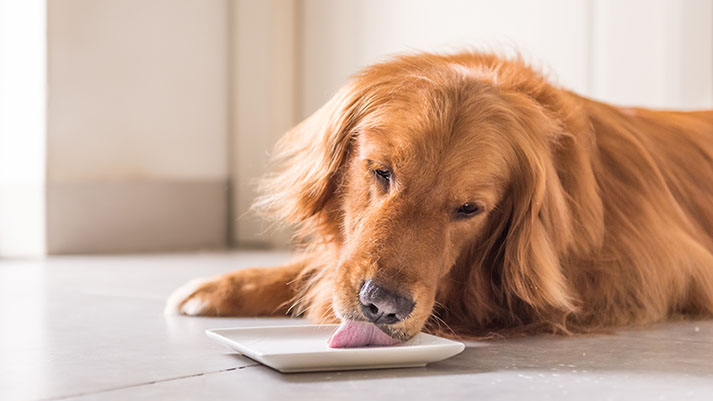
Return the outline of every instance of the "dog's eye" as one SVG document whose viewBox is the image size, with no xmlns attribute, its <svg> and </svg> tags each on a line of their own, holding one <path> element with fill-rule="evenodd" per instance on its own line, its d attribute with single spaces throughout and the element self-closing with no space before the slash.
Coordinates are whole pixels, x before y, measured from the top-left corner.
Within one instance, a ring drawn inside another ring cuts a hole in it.
<svg viewBox="0 0 713 401">
<path fill-rule="evenodd" d="M 392 176 L 392 172 L 390 169 L 384 168 L 378 168 L 380 169 L 376 169 L 372 170 L 375 176 L 380 183 L 387 189 L 389 188 Z"/>
<path fill-rule="evenodd" d="M 465 203 L 456 209 L 455 214 L 455 218 L 467 218 L 472 217 L 479 214 L 483 210 L 480 206 L 474 203 Z"/>
</svg>

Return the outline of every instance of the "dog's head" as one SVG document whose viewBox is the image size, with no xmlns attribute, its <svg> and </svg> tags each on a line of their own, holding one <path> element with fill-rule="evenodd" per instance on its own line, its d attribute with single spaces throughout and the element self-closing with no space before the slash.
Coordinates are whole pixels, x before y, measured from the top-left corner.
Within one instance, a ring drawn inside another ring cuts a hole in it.
<svg viewBox="0 0 713 401">
<path fill-rule="evenodd" d="M 403 58 L 369 68 L 354 78 L 322 108 L 287 134 L 278 145 L 280 169 L 268 182 L 262 204 L 281 219 L 301 224 L 312 240 L 337 243 L 339 251 L 334 284 L 333 308 L 339 318 L 372 322 L 391 336 L 404 341 L 419 332 L 432 314 L 435 302 L 464 296 L 474 285 L 484 292 L 461 302 L 487 309 L 486 301 L 504 305 L 518 302 L 532 307 L 570 311 L 573 307 L 570 292 L 560 270 L 558 255 L 571 245 L 572 221 L 561 178 L 553 165 L 558 141 L 567 140 L 562 125 L 532 96 L 542 90 L 542 79 L 520 64 L 507 70 L 496 57 L 471 55 L 465 58 L 424 55 Z M 467 272 L 454 277 L 453 270 L 460 263 Z M 469 283 L 476 277 L 490 285 Z"/>
</svg>

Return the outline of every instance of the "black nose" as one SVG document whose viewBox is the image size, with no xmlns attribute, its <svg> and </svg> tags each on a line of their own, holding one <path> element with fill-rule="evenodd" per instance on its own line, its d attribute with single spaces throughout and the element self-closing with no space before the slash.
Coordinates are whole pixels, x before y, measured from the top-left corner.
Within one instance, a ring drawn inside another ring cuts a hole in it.
<svg viewBox="0 0 713 401">
<path fill-rule="evenodd" d="M 410 314 L 414 307 L 414 303 L 411 298 L 400 295 L 393 291 L 378 285 L 370 280 L 362 285 L 359 294 L 359 299 L 363 313 L 368 320 L 375 323 L 392 324 L 403 320 Z"/>
</svg>

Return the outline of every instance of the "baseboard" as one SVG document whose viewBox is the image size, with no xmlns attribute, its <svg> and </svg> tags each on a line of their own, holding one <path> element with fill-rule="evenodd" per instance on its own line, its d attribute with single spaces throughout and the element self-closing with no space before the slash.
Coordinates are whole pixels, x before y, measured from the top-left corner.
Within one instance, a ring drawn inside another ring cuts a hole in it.
<svg viewBox="0 0 713 401">
<path fill-rule="evenodd" d="M 133 181 L 54 183 L 48 184 L 46 191 L 46 248 L 48 254 L 108 253 L 176 251 L 225 248 L 228 244 L 228 197 L 229 185 L 227 180 L 207 180 L 203 181 Z"/>
</svg>

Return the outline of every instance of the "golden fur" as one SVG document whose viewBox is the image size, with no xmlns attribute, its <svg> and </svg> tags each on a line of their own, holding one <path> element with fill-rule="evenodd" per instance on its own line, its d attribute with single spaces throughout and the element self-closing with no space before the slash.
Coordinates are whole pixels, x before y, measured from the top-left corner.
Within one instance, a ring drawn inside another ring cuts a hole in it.
<svg viewBox="0 0 713 401">
<path fill-rule="evenodd" d="M 553 85 L 519 59 L 509 60 L 490 54 L 468 52 L 452 55 L 417 54 L 372 66 L 359 73 L 324 106 L 286 134 L 277 145 L 273 173 L 266 178 L 256 209 L 278 221 L 298 226 L 302 257 L 288 266 L 261 270 L 239 271 L 218 278 L 183 299 L 200 298 L 207 306 L 197 314 L 238 315 L 301 313 L 316 321 L 333 321 L 335 317 L 362 320 L 357 295 L 361 283 L 371 278 L 412 297 L 417 305 L 407 320 L 381 328 L 396 338 L 406 339 L 424 328 L 431 331 L 452 330 L 451 335 L 464 336 L 524 329 L 579 333 L 603 327 L 652 323 L 680 314 L 711 316 L 713 309 L 713 112 L 670 112 L 620 108 L 584 98 Z M 467 219 L 454 219 L 453 210 L 465 203 L 478 203 L 483 213 Z M 385 187 L 372 172 L 383 167 L 393 170 L 393 181 Z M 251 283 L 263 290 L 258 293 L 240 290 Z"/>
</svg>

